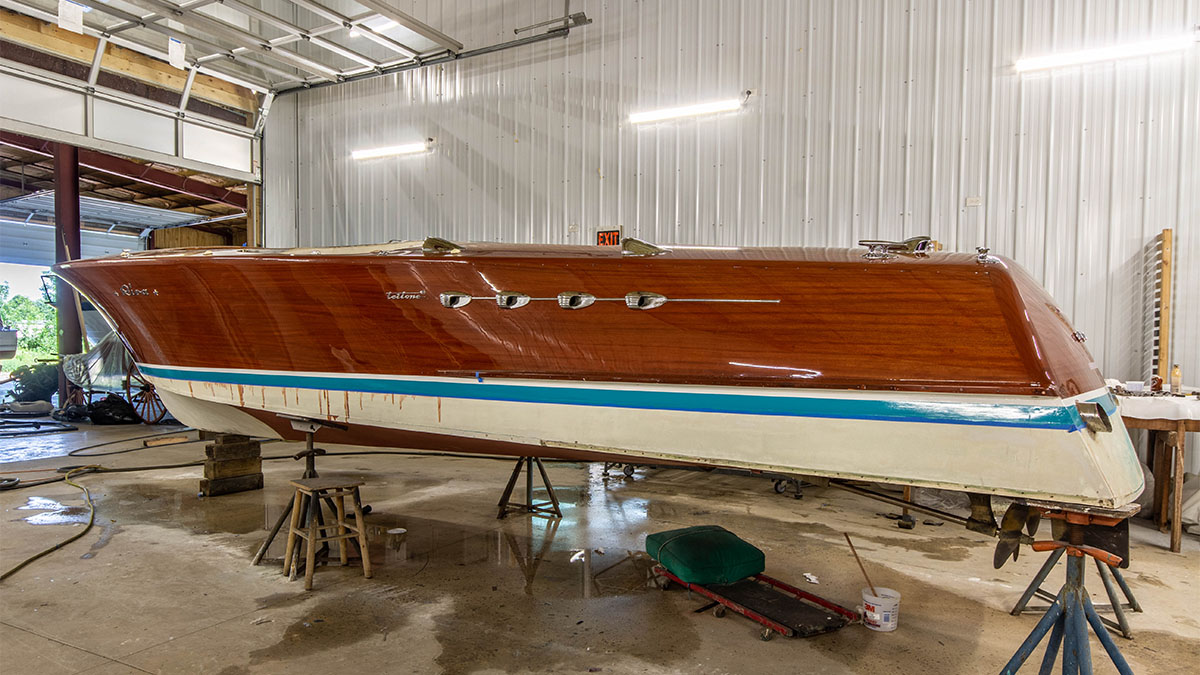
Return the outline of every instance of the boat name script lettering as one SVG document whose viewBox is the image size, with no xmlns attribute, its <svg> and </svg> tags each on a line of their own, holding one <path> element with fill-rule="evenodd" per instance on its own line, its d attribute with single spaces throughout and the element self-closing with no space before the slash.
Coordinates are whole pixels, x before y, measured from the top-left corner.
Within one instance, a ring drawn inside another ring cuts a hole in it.
<svg viewBox="0 0 1200 675">
<path fill-rule="evenodd" d="M 121 286 L 119 291 L 115 291 L 113 295 L 140 296 L 159 295 L 157 289 L 137 288 L 133 287 L 131 284 L 126 283 Z"/>
<path fill-rule="evenodd" d="M 425 296 L 425 290 L 420 291 L 386 291 L 386 297 L 390 300 L 412 300 L 423 299 Z"/>
</svg>

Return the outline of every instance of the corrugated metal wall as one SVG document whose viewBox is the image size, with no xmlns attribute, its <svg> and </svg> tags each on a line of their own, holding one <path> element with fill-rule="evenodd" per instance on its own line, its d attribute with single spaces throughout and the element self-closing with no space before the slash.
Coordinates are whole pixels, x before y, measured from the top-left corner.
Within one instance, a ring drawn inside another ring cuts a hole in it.
<svg viewBox="0 0 1200 675">
<path fill-rule="evenodd" d="M 48 270 L 55 262 L 55 227 L 36 223 L 26 224 L 19 221 L 0 219 L 0 263 L 36 265 Z M 113 234 L 84 229 L 81 233 L 81 259 L 116 255 L 125 250 L 144 250 L 145 241 L 136 236 Z"/>
<path fill-rule="evenodd" d="M 1017 260 L 1041 280 L 1090 339 L 1089 346 L 1108 375 L 1131 379 L 1147 372 L 1144 249 L 1163 227 L 1177 230 L 1174 349 L 1189 381 L 1200 382 L 1200 76 L 1200 45 L 1184 53 L 1021 76 L 1010 67 L 1016 58 L 1180 34 L 1200 23 L 1200 1 L 922 1 L 623 2 L 572 2 L 596 21 L 567 38 L 456 63 L 281 97 L 270 115 L 265 153 L 267 242 L 271 245 L 336 245 L 438 236 L 461 240 L 591 243 L 598 229 L 620 228 L 626 234 L 664 243 L 847 246 L 862 238 L 928 234 L 957 250 L 983 245 Z M 492 0 L 441 2 L 431 0 L 399 4 L 474 48 L 512 39 L 514 28 L 560 15 L 563 3 Z M 626 122 L 629 112 L 737 96 L 752 91 L 741 113 L 638 128 Z M 350 150 L 417 141 L 435 138 L 432 154 L 363 162 L 351 160 Z"/>
</svg>

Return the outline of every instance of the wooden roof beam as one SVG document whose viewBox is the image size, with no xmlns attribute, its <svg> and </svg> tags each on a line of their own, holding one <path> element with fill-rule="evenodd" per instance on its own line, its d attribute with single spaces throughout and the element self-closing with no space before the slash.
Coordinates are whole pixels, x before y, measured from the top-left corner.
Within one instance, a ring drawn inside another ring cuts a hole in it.
<svg viewBox="0 0 1200 675">
<path fill-rule="evenodd" d="M 14 43 L 84 64 L 90 64 L 96 50 L 97 38 L 90 35 L 82 35 L 60 29 L 51 23 L 6 9 L 0 8 L 0 35 Z M 150 56 L 109 42 L 104 55 L 103 69 L 124 77 L 173 91 L 182 91 L 186 80 L 186 73 Z M 256 113 L 259 104 L 257 95 L 249 89 L 204 73 L 197 75 L 191 91 L 193 97 L 252 114 Z"/>
</svg>

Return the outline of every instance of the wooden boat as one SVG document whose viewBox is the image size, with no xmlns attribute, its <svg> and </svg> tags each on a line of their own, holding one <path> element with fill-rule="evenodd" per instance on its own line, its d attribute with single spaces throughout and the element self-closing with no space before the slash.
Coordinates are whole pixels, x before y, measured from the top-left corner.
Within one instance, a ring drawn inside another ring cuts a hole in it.
<svg viewBox="0 0 1200 675">
<path fill-rule="evenodd" d="M 432 239 L 375 246 L 281 250 L 228 248 L 163 250 L 61 264 L 54 270 L 105 312 L 174 416 L 197 428 L 270 437 L 297 437 L 282 414 L 336 421 L 348 429 L 321 431 L 325 442 L 618 461 L 673 462 L 926 486 L 1111 508 L 1128 504 L 1143 490 L 1140 468 L 1113 401 L 1079 335 L 1043 289 L 1010 260 L 986 254 L 928 253 L 922 239 L 899 244 L 871 241 L 869 249 L 659 247 L 629 239 L 623 247 L 464 245 Z"/>
</svg>

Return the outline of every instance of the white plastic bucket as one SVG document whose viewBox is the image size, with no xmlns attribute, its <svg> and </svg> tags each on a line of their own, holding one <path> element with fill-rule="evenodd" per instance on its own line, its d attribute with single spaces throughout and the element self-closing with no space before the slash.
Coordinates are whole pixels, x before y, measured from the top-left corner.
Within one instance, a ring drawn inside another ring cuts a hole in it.
<svg viewBox="0 0 1200 675">
<path fill-rule="evenodd" d="M 898 623 L 899 605 L 901 596 L 899 592 L 892 589 L 881 587 L 876 587 L 877 595 L 873 594 L 870 588 L 862 588 L 863 608 L 863 622 L 868 628 L 878 631 L 887 632 L 896 630 Z"/>
</svg>

